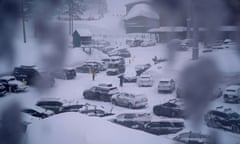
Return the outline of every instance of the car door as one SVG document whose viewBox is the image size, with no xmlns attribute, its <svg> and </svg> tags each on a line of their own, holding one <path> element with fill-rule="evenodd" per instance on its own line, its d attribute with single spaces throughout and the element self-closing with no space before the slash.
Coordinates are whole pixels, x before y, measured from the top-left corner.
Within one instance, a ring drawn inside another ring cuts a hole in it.
<svg viewBox="0 0 240 144">
<path fill-rule="evenodd" d="M 222 127 L 227 128 L 228 126 L 228 118 L 226 114 L 221 112 L 220 112 L 217 114 L 216 121 L 217 119 L 216 123 L 220 125 Z"/>
<path fill-rule="evenodd" d="M 124 93 L 122 97 L 122 102 L 126 107 L 129 103 L 129 99 L 130 95 L 126 93 Z"/>
</svg>

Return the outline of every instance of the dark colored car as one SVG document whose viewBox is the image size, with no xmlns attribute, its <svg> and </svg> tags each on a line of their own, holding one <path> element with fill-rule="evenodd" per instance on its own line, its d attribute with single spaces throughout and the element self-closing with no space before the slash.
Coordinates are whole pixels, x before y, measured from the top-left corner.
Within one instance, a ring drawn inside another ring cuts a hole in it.
<svg viewBox="0 0 240 144">
<path fill-rule="evenodd" d="M 73 69 L 60 69 L 62 70 L 58 70 L 54 72 L 52 72 L 53 77 L 58 78 L 56 79 L 70 80 L 75 78 L 76 76 L 76 71 Z"/>
<path fill-rule="evenodd" d="M 146 124 L 145 125 L 143 130 L 146 132 L 157 135 L 163 135 L 174 134 L 182 130 L 183 130 L 184 126 L 184 122 L 179 120 L 180 121 L 176 120 L 172 120 L 170 119 L 168 120 L 163 120 L 154 122 L 150 122 Z"/>
<path fill-rule="evenodd" d="M 14 93 L 18 92 L 22 92 L 26 91 L 27 87 L 23 82 L 16 80 L 17 79 L 13 76 L 3 76 L 5 77 L 0 77 L 0 83 L 4 85 L 6 88 L 7 92 L 16 92 Z"/>
<path fill-rule="evenodd" d="M 28 85 L 34 86 L 47 88 L 52 87 L 54 86 L 55 82 L 54 78 L 52 77 L 50 73 L 46 72 L 42 72 L 38 71 L 38 69 L 34 66 L 22 66 L 18 67 L 15 67 L 13 72 L 13 76 L 15 76 L 16 80 L 22 81 L 23 82 Z"/>
<path fill-rule="evenodd" d="M 106 101 L 110 102 L 112 95 L 116 94 L 117 92 L 118 94 L 118 90 L 117 87 L 113 87 L 110 83 L 109 85 L 107 84 L 101 84 L 97 86 L 95 86 L 89 89 L 84 91 L 83 94 L 84 98 L 86 99 L 95 100 Z"/>
<path fill-rule="evenodd" d="M 117 118 L 115 118 L 111 121 L 117 124 L 121 124 L 119 125 L 125 126 L 129 128 L 137 129 L 142 130 L 144 129 L 144 125 L 149 122 L 151 121 L 151 117 L 150 113 L 122 113 L 124 114 L 120 114 L 115 117 Z"/>
<path fill-rule="evenodd" d="M 215 110 L 212 110 L 208 112 L 205 116 L 205 121 L 208 127 L 217 128 L 231 131 L 232 132 L 240 134 L 240 115 L 238 113 L 234 112 L 230 109 L 223 109 L 223 107 L 219 107 Z"/>
<path fill-rule="evenodd" d="M 4 85 L 0 83 L 0 97 L 2 97 L 7 93 L 7 89 Z"/>
<path fill-rule="evenodd" d="M 56 114 L 61 112 L 63 107 L 63 103 L 61 101 L 55 100 L 45 100 L 41 101 L 37 102 L 37 103 L 36 105 L 43 108 L 47 110 L 51 110 L 52 111 Z"/>
<path fill-rule="evenodd" d="M 193 132 L 183 132 L 185 133 L 180 133 L 178 136 L 174 137 L 174 140 L 181 143 L 182 144 L 210 144 L 209 140 L 209 136 L 199 133 Z"/>
<path fill-rule="evenodd" d="M 175 118 L 183 118 L 185 117 L 184 112 L 183 102 L 180 100 L 171 100 L 166 103 L 154 106 L 153 109 L 154 114 L 158 116 L 163 116 Z"/>
<path fill-rule="evenodd" d="M 96 73 L 100 72 L 99 66 L 96 64 L 84 64 L 76 68 L 76 71 L 80 73 L 90 73 L 93 69 Z"/>
</svg>

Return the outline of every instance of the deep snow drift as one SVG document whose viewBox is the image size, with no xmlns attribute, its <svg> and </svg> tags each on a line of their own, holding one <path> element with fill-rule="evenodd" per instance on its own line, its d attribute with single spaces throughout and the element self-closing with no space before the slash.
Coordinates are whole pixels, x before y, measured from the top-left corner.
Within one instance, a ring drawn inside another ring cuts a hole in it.
<svg viewBox="0 0 240 144">
<path fill-rule="evenodd" d="M 98 118 L 89 117 L 82 115 L 78 113 L 63 113 L 65 114 L 60 114 L 46 119 L 33 124 L 29 127 L 28 132 L 29 136 L 28 137 L 29 143 L 34 144 L 98 144 L 148 144 L 146 143 L 153 144 L 163 144 L 170 140 L 168 140 L 163 138 L 159 139 L 159 137 L 144 133 L 144 132 L 132 130 L 133 129 L 126 128 Z"/>
</svg>

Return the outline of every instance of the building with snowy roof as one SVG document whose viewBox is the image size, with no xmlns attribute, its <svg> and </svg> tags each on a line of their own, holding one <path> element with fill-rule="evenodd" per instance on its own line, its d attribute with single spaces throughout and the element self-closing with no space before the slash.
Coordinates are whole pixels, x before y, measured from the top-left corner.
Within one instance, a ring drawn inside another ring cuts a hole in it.
<svg viewBox="0 0 240 144">
<path fill-rule="evenodd" d="M 150 29 L 159 27 L 159 17 L 158 13 L 154 11 L 153 7 L 152 7 L 150 2 L 144 1 L 140 1 L 138 2 L 130 3 L 126 5 L 126 9 L 127 13 L 124 19 L 126 31 L 128 33 L 144 33 L 148 31 Z"/>
</svg>

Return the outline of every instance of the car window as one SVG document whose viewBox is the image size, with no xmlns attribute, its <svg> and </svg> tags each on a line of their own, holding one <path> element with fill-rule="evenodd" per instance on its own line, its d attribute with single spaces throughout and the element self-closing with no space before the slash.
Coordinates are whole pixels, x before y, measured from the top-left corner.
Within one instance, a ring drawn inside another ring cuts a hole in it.
<svg viewBox="0 0 240 144">
<path fill-rule="evenodd" d="M 154 123 L 150 123 L 152 124 L 149 126 L 154 127 L 171 127 L 172 126 L 170 122 L 158 122 Z"/>
<path fill-rule="evenodd" d="M 164 104 L 163 105 L 163 106 L 170 107 L 177 107 L 177 105 L 173 103 L 166 103 Z"/>
<path fill-rule="evenodd" d="M 184 127 L 184 123 L 182 122 L 174 122 L 173 125 L 175 127 L 181 127 L 179 128 Z"/>
<path fill-rule="evenodd" d="M 168 84 L 170 82 L 168 81 L 160 81 L 161 84 Z"/>
<path fill-rule="evenodd" d="M 125 114 L 124 118 L 127 119 L 133 119 L 137 116 L 134 114 Z"/>
<path fill-rule="evenodd" d="M 238 113 L 234 112 L 230 114 L 230 117 L 236 119 L 240 119 L 240 115 Z"/>
</svg>

